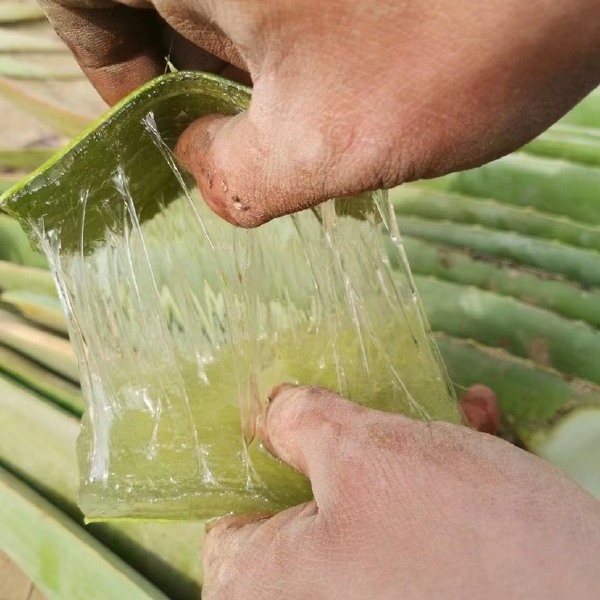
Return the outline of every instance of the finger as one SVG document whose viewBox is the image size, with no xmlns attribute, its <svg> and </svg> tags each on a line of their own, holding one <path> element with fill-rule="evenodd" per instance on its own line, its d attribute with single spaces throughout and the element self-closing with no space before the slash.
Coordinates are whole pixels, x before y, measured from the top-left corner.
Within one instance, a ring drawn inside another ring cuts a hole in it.
<svg viewBox="0 0 600 600">
<path fill-rule="evenodd" d="M 161 36 L 163 40 L 163 46 L 167 51 L 167 59 L 179 70 L 194 70 L 214 73 L 226 78 L 245 85 L 251 85 L 251 79 L 249 73 L 237 67 L 218 57 L 184 37 L 164 21 L 161 25 Z"/>
<path fill-rule="evenodd" d="M 39 0 L 42 6 L 58 34 L 72 51 L 83 71 L 107 103 L 112 105 L 144 83 L 164 72 L 165 64 L 165 53 L 160 44 L 156 13 L 151 10 L 143 10 L 109 2 L 97 3 L 98 8 L 89 8 L 90 3 L 83 0 Z"/>
<path fill-rule="evenodd" d="M 381 158 L 393 155 L 384 136 L 372 131 L 368 135 L 369 143 L 360 146 L 357 140 L 364 137 L 348 111 L 342 120 L 324 97 L 316 101 L 304 82 L 285 87 L 298 93 L 298 98 L 287 98 L 277 91 L 267 92 L 265 83 L 254 78 L 254 92 L 250 108 L 242 114 L 231 117 L 209 116 L 196 121 L 183 133 L 176 150 L 179 159 L 195 178 L 203 198 L 212 209 L 229 222 L 242 227 L 254 227 L 279 216 L 296 212 L 333 197 L 356 194 L 387 185 L 380 168 Z"/>
<path fill-rule="evenodd" d="M 299 532 L 305 532 L 310 526 L 317 512 L 315 502 L 310 502 L 282 512 L 269 518 L 253 515 L 228 517 L 218 520 L 206 535 L 204 546 L 204 580 L 202 594 L 203 600 L 234 600 L 238 598 L 264 598 L 263 582 L 267 572 L 270 580 L 283 581 L 289 573 L 289 567 L 284 559 L 286 554 L 292 556 L 291 548 L 298 548 Z M 282 571 L 279 575 L 276 570 Z"/>
<path fill-rule="evenodd" d="M 208 54 L 221 60 L 223 64 L 231 64 L 242 70 L 248 70 L 246 63 L 233 43 L 217 25 L 214 15 L 214 10 L 201 1 L 192 3 L 178 2 L 167 2 L 155 1 L 154 5 L 162 18 L 182 38 L 188 41 L 190 45 L 202 49 Z M 219 71 L 208 69 L 212 72 Z"/>
<path fill-rule="evenodd" d="M 500 410 L 496 394 L 487 386 L 477 384 L 470 387 L 460 399 L 460 404 L 465 420 L 470 427 L 479 431 L 493 435 L 497 434 L 500 428 Z"/>
<path fill-rule="evenodd" d="M 339 495 L 357 493 L 364 486 L 370 467 L 370 441 L 364 435 L 374 423 L 380 420 L 382 413 L 369 410 L 342 398 L 329 390 L 315 387 L 282 385 L 274 391 L 261 434 L 265 446 L 276 456 L 310 479 L 317 504 L 323 510 L 336 503 Z M 397 418 L 393 425 L 401 429 L 403 422 L 402 417 L 385 415 L 386 418 Z"/>
</svg>

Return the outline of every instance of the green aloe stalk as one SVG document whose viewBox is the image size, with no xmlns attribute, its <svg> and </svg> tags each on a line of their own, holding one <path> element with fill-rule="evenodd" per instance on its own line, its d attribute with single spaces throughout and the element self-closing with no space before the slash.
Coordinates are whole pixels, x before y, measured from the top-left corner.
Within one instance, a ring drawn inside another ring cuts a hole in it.
<svg viewBox="0 0 600 600">
<path fill-rule="evenodd" d="M 0 53 L 18 54 L 25 53 L 66 53 L 67 47 L 58 38 L 41 36 L 39 34 L 25 33 L 14 29 L 2 28 L 0 31 Z"/>
<path fill-rule="evenodd" d="M 0 439 L 0 462 L 54 502 L 81 523 L 82 516 L 77 506 L 78 475 L 76 451 L 76 442 L 80 427 L 78 418 L 22 387 L 0 376 L 0 413 L 2 417 L 2 435 Z M 198 598 L 202 579 L 201 552 L 205 526 L 201 523 L 145 523 L 130 521 L 88 525 L 90 531 L 162 589 L 173 599 L 190 600 Z M 45 375 L 32 372 L 29 378 Z"/>
<path fill-rule="evenodd" d="M 21 265 L 43 268 L 47 266 L 47 262 L 44 256 L 33 249 L 29 240 L 19 224 L 14 218 L 0 212 L 0 260 L 14 263 Z M 12 281 L 13 274 L 9 277 Z"/>
<path fill-rule="evenodd" d="M 523 153 L 516 153 L 473 170 L 456 173 L 434 180 L 425 181 L 421 184 L 433 188 L 484 198 L 489 198 L 520 206 L 528 206 L 538 210 L 567 217 L 588 225 L 600 225 L 600 202 L 598 202 L 598 189 L 600 189 L 600 168 L 585 166 L 562 160 L 544 158 Z"/>
<path fill-rule="evenodd" d="M 37 328 L 23 319 L 6 311 L 0 310 L 0 343 L 23 354 L 29 358 L 45 365 L 53 371 L 73 382 L 79 382 L 79 375 L 75 358 L 72 348 L 68 340 L 54 334 Z"/>
<path fill-rule="evenodd" d="M 524 267 L 509 261 L 496 259 L 468 248 L 460 249 L 405 236 L 404 245 L 414 274 L 430 276 L 463 285 L 477 287 L 515 298 L 524 302 L 553 311 L 568 318 L 584 321 L 596 327 L 600 327 L 600 288 L 587 289 L 574 282 L 568 281 L 544 271 Z"/>
<path fill-rule="evenodd" d="M 0 548 L 16 561 L 50 600 L 97 600 L 109 598 L 121 598 L 129 600 L 169 600 L 166 596 L 86 532 L 48 502 L 6 471 L 0 468 Z"/>
<path fill-rule="evenodd" d="M 565 244 L 555 240 L 549 240 L 486 228 L 478 225 L 465 225 L 442 221 L 430 220 L 404 215 L 400 221 L 400 229 L 403 234 L 459 248 L 466 248 L 498 258 L 509 260 L 557 274 L 589 286 L 600 286 L 600 253 Z"/>
<path fill-rule="evenodd" d="M 527 358 L 566 374 L 600 384 L 600 331 L 582 322 L 566 319 L 552 312 L 526 304 L 512 298 L 476 288 L 463 286 L 426 277 L 416 276 L 415 280 L 420 291 L 433 329 L 456 337 L 474 340 L 489 346 L 504 348 L 513 354 Z"/>
<path fill-rule="evenodd" d="M 452 379 L 460 390 L 481 382 L 492 388 L 497 395 L 501 408 L 503 427 L 528 449 L 554 462 L 589 491 L 600 497 L 600 471 L 597 466 L 600 448 L 600 388 L 586 381 L 571 378 L 535 363 L 513 356 L 501 349 L 486 347 L 470 341 L 454 339 L 443 335 L 437 335 L 436 339 Z"/>
<path fill-rule="evenodd" d="M 24 290 L 15 290 L 0 294 L 0 301 L 25 318 L 30 322 L 51 330 L 64 336 L 68 335 L 68 329 L 66 319 L 61 305 L 56 295 L 51 295 L 41 294 Z"/>
<path fill-rule="evenodd" d="M 78 69 L 71 66 L 60 69 L 39 64 L 34 64 L 29 60 L 23 60 L 14 58 L 10 56 L 0 56 L 0 76 L 12 79 L 50 81 L 48 80 L 65 81 L 79 79 L 83 77 L 82 72 Z"/>
<path fill-rule="evenodd" d="M 0 24 L 10 24 L 31 21 L 43 20 L 45 17 L 43 12 L 37 3 L 30 0 L 21 1 L 21 2 L 6 0 L 0 3 Z"/>
<path fill-rule="evenodd" d="M 0 170 L 19 170 L 30 171 L 38 167 L 49 159 L 58 150 L 54 148 L 39 148 L 36 147 L 32 148 L 17 149 L 9 148 L 0 148 Z"/>
<path fill-rule="evenodd" d="M 571 125 L 562 123 L 556 125 L 522 148 L 524 152 L 546 157 L 564 159 L 587 165 L 600 167 L 600 130 L 594 128 Z"/>
<path fill-rule="evenodd" d="M 27 113 L 53 128 L 56 132 L 69 137 L 76 136 L 90 124 L 91 119 L 85 116 L 72 112 L 32 95 L 4 78 L 0 78 L 0 95 L 11 101 L 22 110 Z"/>
<path fill-rule="evenodd" d="M 600 89 L 597 88 L 585 98 L 574 108 L 561 119 L 560 123 L 582 126 L 600 128 Z"/>
<path fill-rule="evenodd" d="M 576 222 L 565 217 L 540 212 L 529 207 L 522 207 L 506 204 L 492 200 L 474 198 L 458 194 L 432 190 L 413 184 L 396 188 L 389 193 L 397 215 L 415 216 L 433 220 L 450 221 L 463 224 L 480 225 L 484 227 L 517 233 L 529 236 L 545 238 L 584 248 L 600 251 L 600 227 Z"/>
<path fill-rule="evenodd" d="M 21 290 L 33 293 L 57 298 L 56 288 L 51 274 L 47 269 L 36 267 L 32 267 L 5 260 L 0 260 L 0 291 L 10 291 Z"/>
<path fill-rule="evenodd" d="M 75 415 L 80 416 L 83 412 L 83 401 L 80 388 L 73 383 L 46 369 L 44 365 L 29 359 L 25 356 L 9 348 L 0 345 L 0 373 L 7 375 Z"/>
</svg>

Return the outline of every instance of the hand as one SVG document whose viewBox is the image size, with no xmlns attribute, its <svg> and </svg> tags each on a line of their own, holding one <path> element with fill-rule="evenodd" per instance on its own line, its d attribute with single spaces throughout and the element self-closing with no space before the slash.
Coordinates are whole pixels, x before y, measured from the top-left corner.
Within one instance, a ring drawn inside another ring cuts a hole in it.
<svg viewBox="0 0 600 600">
<path fill-rule="evenodd" d="M 250 110 L 234 118 L 204 118 L 190 128 L 179 144 L 179 156 L 196 177 L 206 200 L 217 213 L 236 225 L 255 226 L 281 214 L 290 213 L 332 197 L 357 193 L 480 165 L 514 149 L 538 135 L 600 82 L 600 2 L 594 0 L 330 0 L 318 3 L 305 0 L 40 0 L 60 35 L 72 49 L 86 73 L 106 100 L 112 104 L 143 82 L 164 72 L 167 54 L 177 67 L 210 70 L 241 79 L 248 70 L 255 88 Z"/>
<path fill-rule="evenodd" d="M 600 586 L 600 503 L 549 464 L 495 437 L 445 423 L 424 423 L 359 407 L 323 389 L 285 386 L 280 389 L 267 413 L 265 439 L 274 454 L 310 478 L 316 500 L 254 523 L 236 516 L 218 521 L 208 534 L 205 545 L 205 600 L 301 600 L 393 600 L 467 599 L 596 600 Z"/>
</svg>

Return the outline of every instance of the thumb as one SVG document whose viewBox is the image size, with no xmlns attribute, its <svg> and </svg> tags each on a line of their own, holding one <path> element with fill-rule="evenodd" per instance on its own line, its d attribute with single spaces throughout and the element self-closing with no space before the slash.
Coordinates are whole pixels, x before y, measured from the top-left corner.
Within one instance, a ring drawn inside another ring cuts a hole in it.
<svg viewBox="0 0 600 600">
<path fill-rule="evenodd" d="M 393 155 L 377 148 L 378 134 L 370 130 L 371 140 L 367 147 L 359 147 L 352 139 L 362 139 L 350 115 L 316 114 L 323 109 L 312 100 L 299 108 L 298 102 L 279 99 L 276 104 L 271 99 L 262 101 L 260 89 L 255 87 L 250 109 L 235 116 L 207 116 L 196 121 L 184 132 L 175 150 L 179 159 L 195 178 L 203 198 L 212 210 L 232 224 L 244 227 L 255 227 L 279 216 L 296 212 L 334 197 L 354 195 L 383 186 L 378 175 L 383 169 L 378 167 L 381 157 Z"/>
<path fill-rule="evenodd" d="M 413 421 L 400 415 L 391 415 L 363 407 L 340 397 L 332 391 L 317 387 L 284 385 L 276 388 L 272 394 L 262 433 L 263 443 L 274 455 L 310 479 L 317 507 L 327 509 L 339 503 L 339 499 L 351 496 L 358 499 L 364 495 L 366 484 L 373 475 L 372 461 L 380 456 L 373 448 L 374 433 L 379 431 L 383 435 L 389 430 L 390 434 L 386 440 L 392 445 L 391 438 L 406 438 Z"/>
</svg>

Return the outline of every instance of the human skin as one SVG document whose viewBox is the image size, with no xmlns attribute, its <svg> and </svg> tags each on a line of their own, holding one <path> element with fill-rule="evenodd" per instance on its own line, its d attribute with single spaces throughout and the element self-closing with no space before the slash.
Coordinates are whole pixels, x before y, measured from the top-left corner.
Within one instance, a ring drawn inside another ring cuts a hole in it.
<svg viewBox="0 0 600 600">
<path fill-rule="evenodd" d="M 205 542 L 203 599 L 208 600 L 335 600 L 462 600 L 466 599 L 597 600 L 600 589 L 600 503 L 548 463 L 493 436 L 441 422 L 425 423 L 360 407 L 320 388 L 281 386 L 268 409 L 263 435 L 272 453 L 310 478 L 316 500 L 263 520 L 235 517 L 220 520 L 209 532 Z"/>
<path fill-rule="evenodd" d="M 128 0 L 117 4 L 108 0 L 40 0 L 55 26 L 103 97 L 111 104 L 163 70 L 167 53 L 177 66 L 208 70 L 254 83 L 251 109 L 234 118 L 208 117 L 191 126 L 177 146 L 180 158 L 196 177 L 207 203 L 222 217 L 240 226 L 254 226 L 327 199 L 475 166 L 513 150 L 546 128 L 600 82 L 600 1 L 591 0 L 330 0 L 316 4 L 306 0 Z M 204 600 L 391 599 L 525 598 L 535 600 L 597 598 L 600 587 L 600 504 L 550 465 L 490 435 L 442 423 L 424 423 L 355 406 L 323 389 L 281 387 L 269 409 L 263 435 L 273 453 L 310 477 L 316 497 L 313 502 L 256 522 L 235 518 L 218 522 L 206 537 Z M 470 419 L 481 429 L 494 430 L 498 417 L 489 417 L 489 397 L 479 389 L 462 402 Z"/>
<path fill-rule="evenodd" d="M 250 73 L 254 88 L 250 109 L 234 118 L 207 117 L 192 125 L 179 144 L 179 156 L 196 177 L 208 205 L 230 222 L 250 228 L 281 214 L 294 212 L 332 197 L 352 194 L 473 167 L 512 151 L 544 130 L 600 82 L 600 2 L 593 0 L 333 0 L 318 3 L 299 0 L 40 0 L 55 26 L 103 97 L 111 104 L 153 76 L 164 73 L 167 53 L 177 66 L 202 68 L 244 79 L 241 69 Z M 163 18 L 159 25 L 153 6 Z"/>
</svg>

